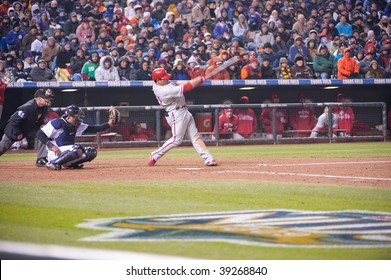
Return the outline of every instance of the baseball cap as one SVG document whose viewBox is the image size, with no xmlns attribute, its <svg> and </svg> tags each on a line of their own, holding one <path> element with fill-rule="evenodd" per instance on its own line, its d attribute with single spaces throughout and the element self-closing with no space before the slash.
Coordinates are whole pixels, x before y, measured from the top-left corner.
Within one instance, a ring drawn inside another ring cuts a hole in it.
<svg viewBox="0 0 391 280">
<path fill-rule="evenodd" d="M 344 98 L 344 94 L 343 93 L 339 93 L 337 96 L 338 99 L 340 99 Z"/>
<path fill-rule="evenodd" d="M 240 99 L 241 102 L 244 103 L 248 103 L 249 99 L 247 96 L 242 96 Z"/>
<path fill-rule="evenodd" d="M 46 99 L 51 99 L 51 101 L 54 97 L 54 94 L 51 89 L 39 89 L 34 93 L 34 97 L 40 97 Z"/>
</svg>

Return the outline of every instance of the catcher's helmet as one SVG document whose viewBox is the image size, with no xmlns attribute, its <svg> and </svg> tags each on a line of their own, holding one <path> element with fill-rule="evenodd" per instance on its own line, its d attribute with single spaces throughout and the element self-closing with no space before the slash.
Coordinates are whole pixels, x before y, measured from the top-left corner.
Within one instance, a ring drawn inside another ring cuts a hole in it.
<svg viewBox="0 0 391 280">
<path fill-rule="evenodd" d="M 76 118 L 77 119 L 81 120 L 84 116 L 84 112 L 78 107 L 74 105 L 71 105 L 66 108 L 65 113 L 66 116 L 72 116 Z"/>
<path fill-rule="evenodd" d="M 152 80 L 155 81 L 158 79 L 168 79 L 172 76 L 169 74 L 168 74 L 164 68 L 155 68 L 157 69 L 153 70 L 152 75 Z"/>
</svg>

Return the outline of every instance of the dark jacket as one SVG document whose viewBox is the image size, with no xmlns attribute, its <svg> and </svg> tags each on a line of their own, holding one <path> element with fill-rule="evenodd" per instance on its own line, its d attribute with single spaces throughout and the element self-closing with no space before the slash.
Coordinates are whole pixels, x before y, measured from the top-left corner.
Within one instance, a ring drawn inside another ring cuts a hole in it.
<svg viewBox="0 0 391 280">
<path fill-rule="evenodd" d="M 22 134 L 24 137 L 32 132 L 36 132 L 40 127 L 43 123 L 49 107 L 38 107 L 35 99 L 32 99 L 16 109 L 18 110 L 11 116 L 6 125 L 4 132 L 9 139 L 16 141 L 18 135 Z"/>
<path fill-rule="evenodd" d="M 48 68 L 41 69 L 39 66 L 36 66 L 32 68 L 30 72 L 30 76 L 32 81 L 54 81 L 56 80 L 52 71 Z"/>
</svg>

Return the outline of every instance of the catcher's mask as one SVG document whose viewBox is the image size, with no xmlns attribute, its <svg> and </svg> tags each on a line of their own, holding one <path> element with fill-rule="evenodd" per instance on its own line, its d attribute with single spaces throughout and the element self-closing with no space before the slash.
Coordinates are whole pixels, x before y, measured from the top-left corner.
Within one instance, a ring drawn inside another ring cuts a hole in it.
<svg viewBox="0 0 391 280">
<path fill-rule="evenodd" d="M 76 127 L 78 127 L 82 122 L 85 115 L 83 111 L 78 107 L 74 105 L 71 105 L 66 108 L 65 113 L 66 116 L 71 116 L 76 119 L 75 124 Z"/>
<path fill-rule="evenodd" d="M 52 90 L 50 89 L 39 89 L 35 92 L 34 97 L 37 98 L 35 97 L 40 97 L 44 99 L 45 99 L 46 105 L 46 106 L 50 107 L 52 104 L 54 98 L 54 94 Z"/>
</svg>

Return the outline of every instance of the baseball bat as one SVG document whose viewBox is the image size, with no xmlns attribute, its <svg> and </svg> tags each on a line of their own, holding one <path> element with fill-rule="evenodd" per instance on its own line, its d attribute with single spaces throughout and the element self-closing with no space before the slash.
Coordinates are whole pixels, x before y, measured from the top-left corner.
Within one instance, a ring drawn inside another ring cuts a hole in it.
<svg viewBox="0 0 391 280">
<path fill-rule="evenodd" d="M 206 75 L 205 79 L 208 79 L 213 76 L 217 74 L 225 69 L 231 65 L 235 63 L 239 60 L 237 57 L 232 57 L 232 58 L 228 60 L 219 66 L 213 71 Z"/>
</svg>

